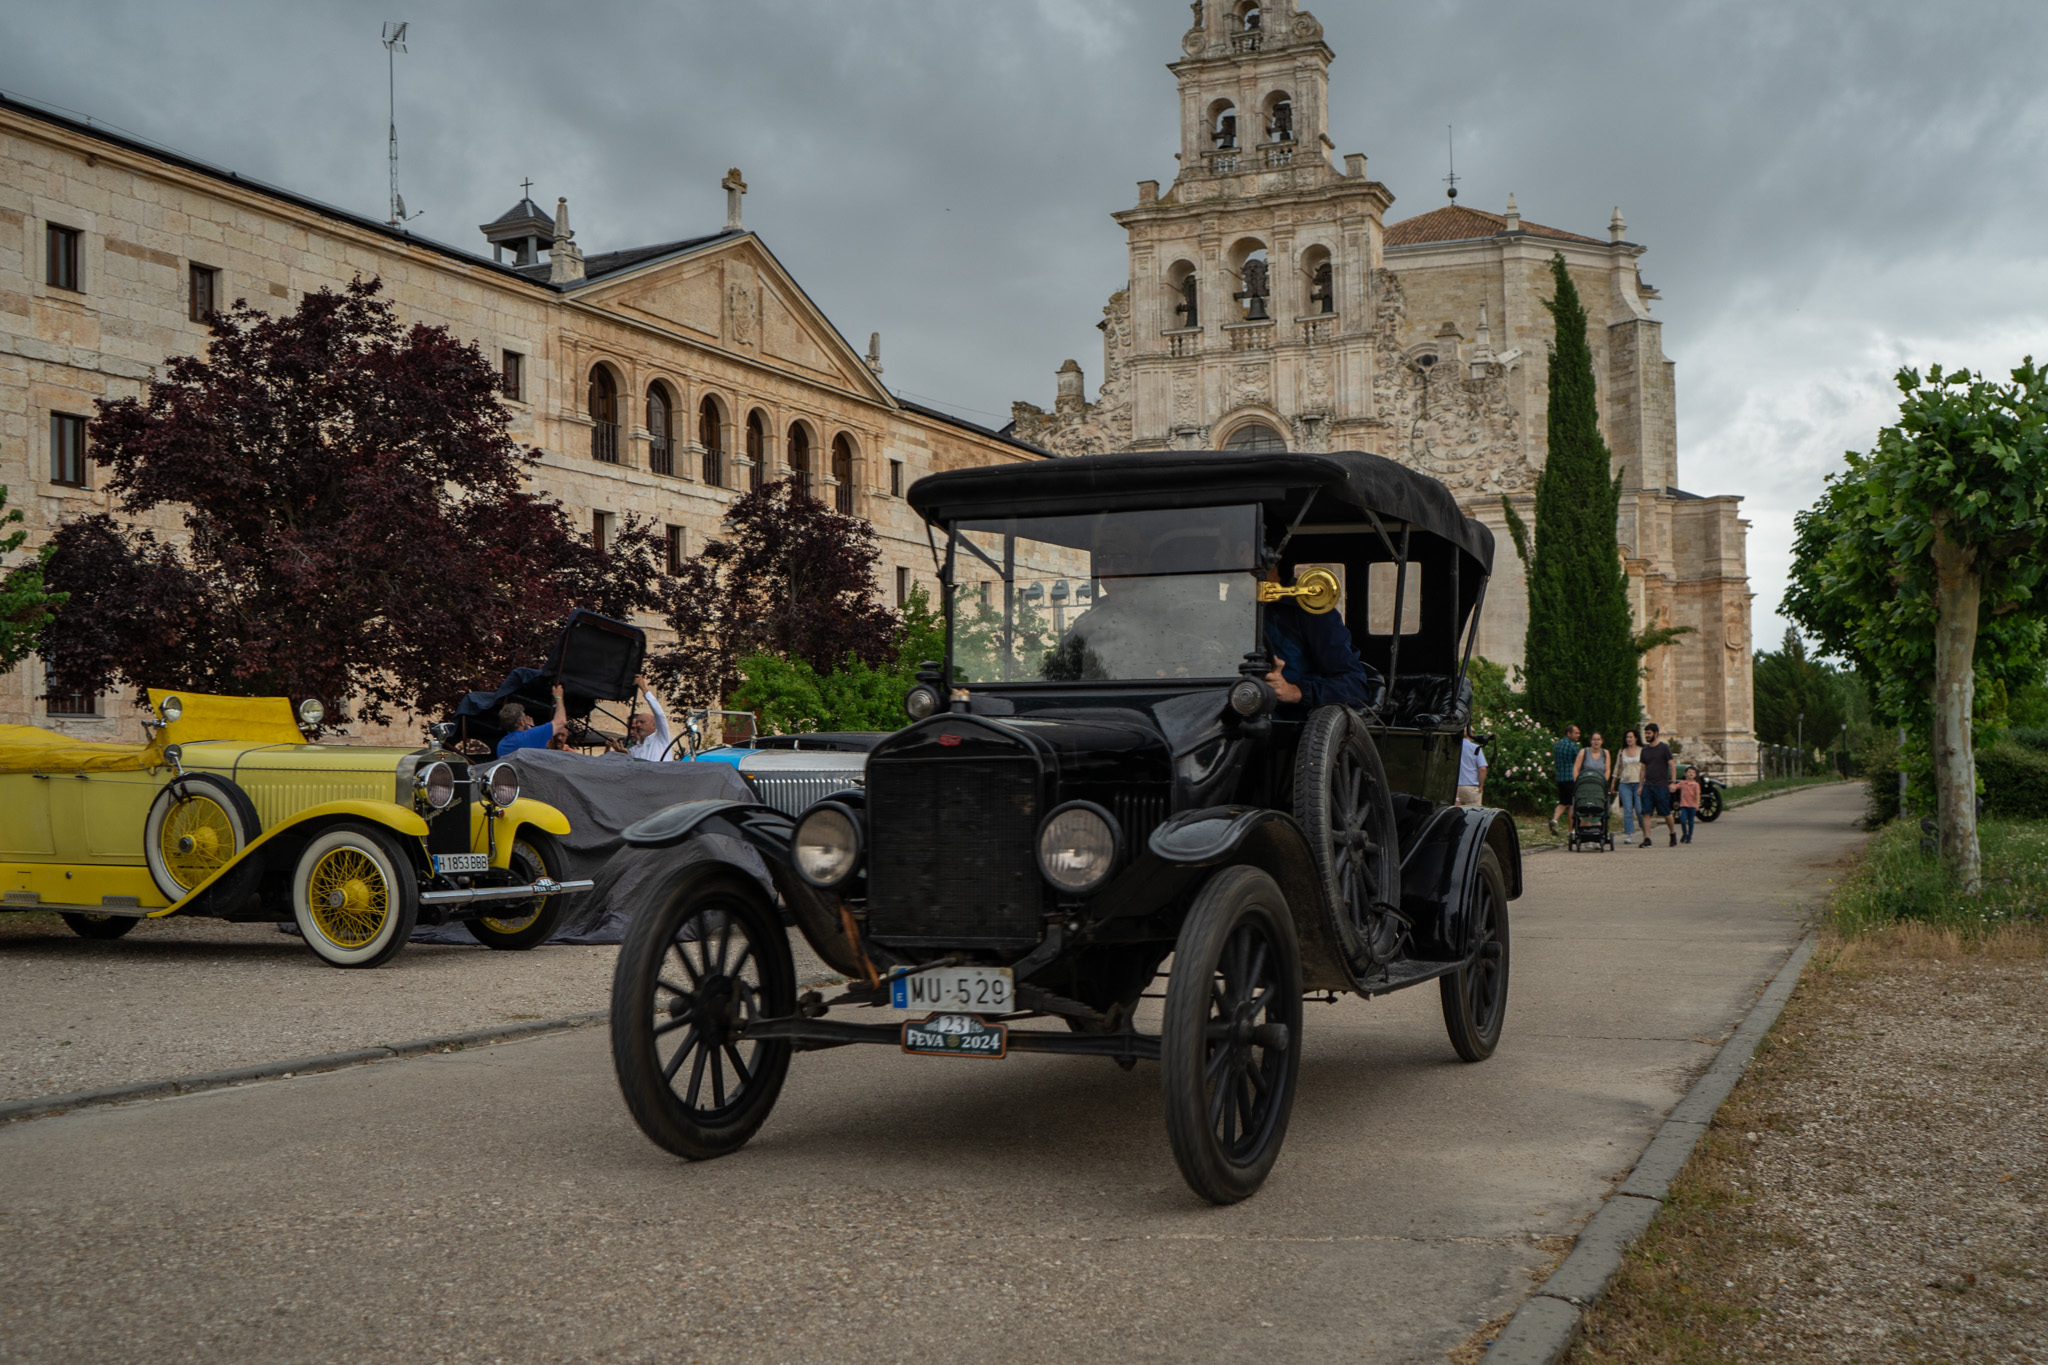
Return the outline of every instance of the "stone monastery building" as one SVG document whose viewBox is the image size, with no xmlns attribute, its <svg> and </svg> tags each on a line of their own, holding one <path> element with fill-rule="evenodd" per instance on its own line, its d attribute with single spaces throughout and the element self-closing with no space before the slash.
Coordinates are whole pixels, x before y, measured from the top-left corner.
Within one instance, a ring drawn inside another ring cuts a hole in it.
<svg viewBox="0 0 2048 1365">
<path fill-rule="evenodd" d="M 897 397 L 882 385 L 878 340 L 864 356 L 843 338 L 740 216 L 745 183 L 731 171 L 724 228 L 677 241 L 584 255 L 561 200 L 551 214 L 527 197 L 482 230 L 482 253 L 462 250 L 0 97 L 0 482 L 26 517 L 30 551 L 67 517 L 114 508 L 84 433 L 96 401 L 140 394 L 168 356 L 202 350 L 208 337 L 200 317 L 241 297 L 273 313 L 294 308 L 305 293 L 377 275 L 404 323 L 440 324 L 479 346 L 503 373 L 514 438 L 543 452 L 533 480 L 601 541 L 629 513 L 667 527 L 671 559 L 698 552 L 741 491 L 798 470 L 826 503 L 873 522 L 883 547 L 880 590 L 892 602 L 935 575 L 923 525 L 901 497 L 913 480 L 935 470 L 1046 456 L 1011 439 Z M 49 724 L 95 738 L 140 733 L 133 709 L 109 697 L 45 697 L 39 660 L 30 659 L 0 679 L 0 722 Z M 146 519 L 176 532 L 174 515 Z"/>
<path fill-rule="evenodd" d="M 1503 497 L 1532 524 L 1535 482 L 1545 458 L 1551 256 L 1562 254 L 1588 310 L 1603 430 L 1624 486 L 1618 529 L 1639 626 L 1692 626 L 1693 632 L 1649 655 L 1643 713 L 1733 777 L 1755 772 L 1745 523 L 1736 496 L 1701 497 L 1678 487 L 1674 376 L 1638 265 L 1645 248 L 1627 240 L 1618 208 L 1603 240 L 1522 220 L 1512 195 L 1499 215 L 1456 204 L 1387 225 L 1394 194 L 1367 175 L 1365 155 L 1346 154 L 1337 170 L 1329 134 L 1328 69 L 1333 56 L 1317 20 L 1290 0 L 1199 1 L 1176 63 L 1182 137 L 1173 182 L 1140 181 L 1137 205 L 1114 215 L 1128 233 L 1128 281 L 1104 307 L 1104 381 L 1092 403 L 1074 360 L 1061 367 L 1053 411 L 1016 403 L 1012 433 L 1062 455 L 1130 449 L 1365 450 L 1401 460 L 1446 482 L 1469 513 L 1494 529 L 1498 548 L 1478 652 L 1504 665 L 1520 663 L 1527 621 L 1524 573 L 1506 531 Z"/>
</svg>

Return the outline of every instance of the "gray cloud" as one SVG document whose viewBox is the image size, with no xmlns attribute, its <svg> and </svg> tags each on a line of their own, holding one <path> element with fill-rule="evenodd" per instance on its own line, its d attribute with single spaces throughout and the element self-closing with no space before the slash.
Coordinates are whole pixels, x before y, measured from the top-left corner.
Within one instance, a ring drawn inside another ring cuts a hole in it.
<svg viewBox="0 0 2048 1365">
<path fill-rule="evenodd" d="M 1132 202 L 1137 179 L 1172 177 L 1177 114 L 1168 71 L 1189 15 L 1185 3 L 762 0 L 671 5 L 497 3 L 36 5 L 0 3 L 0 87 L 73 107 L 204 159 L 380 216 L 385 200 L 383 19 L 411 21 L 411 52 L 398 58 L 402 185 L 421 232 L 468 247 L 531 175 L 538 198 L 568 195 L 587 251 L 683 236 L 722 222 L 721 173 L 737 163 L 751 184 L 746 217 L 850 338 L 881 330 L 891 384 L 974 418 L 1002 421 L 1013 397 L 1048 402 L 1054 368 L 1069 355 L 1099 375 L 1098 310 L 1125 275 L 1121 234 L 1107 214 Z M 1567 0 L 1541 5 L 1368 6 L 1327 0 L 1317 11 L 1334 51 L 1332 136 L 1399 195 L 1395 219 L 1442 203 L 1445 124 L 1456 124 L 1462 200 L 1497 209 L 1512 189 L 1528 219 L 1598 235 L 1618 201 L 1663 299 L 1667 351 L 1679 364 L 1681 478 L 1696 491 L 1746 494 L 1760 641 L 1772 640 L 1793 512 L 1810 502 L 1844 448 L 1865 446 L 1892 406 L 1891 370 L 1936 361 L 2001 370 L 2048 343 L 2048 264 L 2038 243 L 2047 214 L 2048 97 L 2038 77 L 2048 6 L 1995 0 L 1940 6 L 1892 0 L 1822 3 L 1709 0 L 1651 6 Z"/>
</svg>

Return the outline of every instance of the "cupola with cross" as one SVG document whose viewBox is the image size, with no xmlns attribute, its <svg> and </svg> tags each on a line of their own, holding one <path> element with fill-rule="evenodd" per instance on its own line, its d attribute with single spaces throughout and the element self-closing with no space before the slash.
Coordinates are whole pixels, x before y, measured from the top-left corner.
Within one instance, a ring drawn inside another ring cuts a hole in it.
<svg viewBox="0 0 2048 1365">
<path fill-rule="evenodd" d="M 522 199 L 499 218 L 479 227 L 493 251 L 494 260 L 516 266 L 529 266 L 541 263 L 542 253 L 550 248 L 555 228 L 554 215 L 547 213 L 530 198 L 531 180 L 522 182 Z M 513 258 L 508 262 L 505 255 L 509 250 Z"/>
</svg>

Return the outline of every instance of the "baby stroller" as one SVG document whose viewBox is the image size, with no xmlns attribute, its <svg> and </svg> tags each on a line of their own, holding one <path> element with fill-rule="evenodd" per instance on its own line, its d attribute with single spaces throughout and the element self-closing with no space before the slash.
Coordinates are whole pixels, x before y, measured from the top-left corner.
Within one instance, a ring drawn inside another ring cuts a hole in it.
<svg viewBox="0 0 2048 1365">
<path fill-rule="evenodd" d="M 1616 845 L 1610 829 L 1609 799 L 1604 776 L 1597 772 L 1584 772 L 1576 779 L 1571 820 L 1567 845 L 1569 852 L 1587 846 L 1611 852 Z"/>
</svg>

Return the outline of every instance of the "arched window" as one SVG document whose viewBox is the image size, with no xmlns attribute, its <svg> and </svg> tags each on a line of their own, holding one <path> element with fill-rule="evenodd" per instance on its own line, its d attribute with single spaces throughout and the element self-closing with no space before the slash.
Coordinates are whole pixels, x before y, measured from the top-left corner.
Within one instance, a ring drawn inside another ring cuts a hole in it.
<svg viewBox="0 0 2048 1365">
<path fill-rule="evenodd" d="M 1270 426 L 1259 422 L 1253 422 L 1240 427 L 1230 435 L 1224 446 L 1226 450 L 1253 453 L 1269 453 L 1284 452 L 1288 449 L 1280 434 Z"/>
<path fill-rule="evenodd" d="M 1295 140 L 1293 104 L 1286 93 L 1277 93 L 1268 99 L 1266 107 L 1266 134 L 1268 142 L 1289 143 Z"/>
<path fill-rule="evenodd" d="M 1266 248 L 1254 239 L 1244 239 L 1232 253 L 1238 260 L 1239 288 L 1231 295 L 1241 306 L 1241 320 L 1254 322 L 1271 320 L 1267 302 L 1272 294 Z"/>
<path fill-rule="evenodd" d="M 708 396 L 701 401 L 698 422 L 698 441 L 703 450 L 701 462 L 701 476 L 704 483 L 714 486 L 724 486 L 724 457 L 721 412 L 715 399 Z"/>
<path fill-rule="evenodd" d="M 619 406 L 617 385 L 609 369 L 600 363 L 590 371 L 588 393 L 588 414 L 593 421 L 592 458 L 600 462 L 617 463 L 619 459 L 618 443 Z"/>
<path fill-rule="evenodd" d="M 1327 247 L 1316 245 L 1304 252 L 1302 259 L 1302 271 L 1308 283 L 1307 313 L 1326 315 L 1335 313 L 1334 273 L 1331 253 Z"/>
<path fill-rule="evenodd" d="M 1210 110 L 1209 127 L 1213 145 L 1218 149 L 1226 150 L 1237 148 L 1237 116 L 1235 108 L 1228 100 L 1213 103 Z"/>
<path fill-rule="evenodd" d="M 1169 269 L 1167 279 L 1172 298 L 1166 331 L 1200 327 L 1199 292 L 1198 277 L 1192 262 L 1183 260 L 1175 262 Z"/>
<path fill-rule="evenodd" d="M 673 475 L 673 406 L 664 385 L 657 383 L 649 387 L 646 402 L 646 425 L 649 435 L 649 467 L 652 472 L 663 475 Z"/>
<path fill-rule="evenodd" d="M 764 481 L 764 467 L 767 459 L 766 420 L 762 412 L 758 408 L 749 414 L 746 431 L 746 453 L 751 463 L 748 476 L 749 491 L 759 491 Z"/>
<path fill-rule="evenodd" d="M 854 512 L 854 459 L 851 443 L 846 434 L 842 433 L 835 437 L 832 446 L 832 476 L 837 482 L 835 493 L 836 511 L 850 515 Z"/>
<path fill-rule="evenodd" d="M 808 429 L 801 422 L 793 423 L 789 429 L 787 441 L 787 464 L 797 481 L 796 486 L 808 492 L 811 484 L 811 443 Z"/>
</svg>

